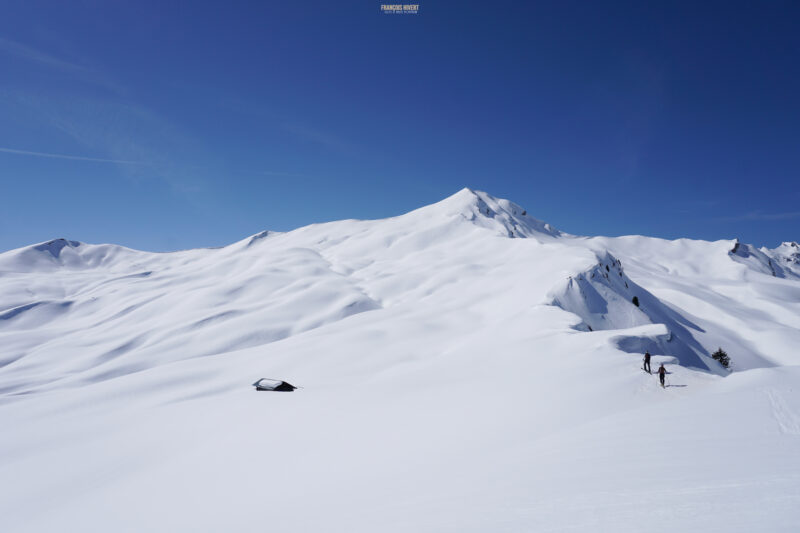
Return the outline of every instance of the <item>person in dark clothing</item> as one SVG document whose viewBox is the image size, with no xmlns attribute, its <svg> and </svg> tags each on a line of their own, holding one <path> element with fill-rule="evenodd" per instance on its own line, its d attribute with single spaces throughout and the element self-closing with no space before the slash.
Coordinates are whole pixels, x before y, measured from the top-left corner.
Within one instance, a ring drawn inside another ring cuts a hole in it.
<svg viewBox="0 0 800 533">
<path fill-rule="evenodd" d="M 651 373 L 651 369 L 650 362 L 651 356 L 647 350 L 644 356 L 644 364 L 643 369 L 649 373 Z"/>
<path fill-rule="evenodd" d="M 666 387 L 665 386 L 665 380 L 666 370 L 663 363 L 662 363 L 658 370 L 659 377 L 662 388 Z"/>
</svg>

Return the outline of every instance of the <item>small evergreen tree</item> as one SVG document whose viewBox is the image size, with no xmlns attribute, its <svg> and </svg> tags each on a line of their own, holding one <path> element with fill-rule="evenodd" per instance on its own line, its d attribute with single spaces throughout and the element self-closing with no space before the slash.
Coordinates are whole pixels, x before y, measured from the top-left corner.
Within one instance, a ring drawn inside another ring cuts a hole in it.
<svg viewBox="0 0 800 533">
<path fill-rule="evenodd" d="M 635 306 L 639 307 L 639 300 L 637 296 L 633 296 L 632 301 L 632 302 Z"/>
<path fill-rule="evenodd" d="M 727 353 L 720 347 L 720 348 L 711 355 L 713 359 L 719 362 L 725 368 L 729 368 L 730 359 Z"/>
</svg>

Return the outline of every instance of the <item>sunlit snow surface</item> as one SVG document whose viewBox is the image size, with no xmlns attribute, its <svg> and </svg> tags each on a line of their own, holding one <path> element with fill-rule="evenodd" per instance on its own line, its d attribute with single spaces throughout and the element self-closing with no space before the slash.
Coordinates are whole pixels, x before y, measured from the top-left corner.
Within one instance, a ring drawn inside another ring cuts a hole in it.
<svg viewBox="0 0 800 533">
<path fill-rule="evenodd" d="M 0 531 L 234 531 L 264 528 L 298 531 L 481 532 L 560 531 L 797 531 L 800 513 L 800 268 L 794 242 L 769 250 L 729 241 L 668 241 L 646 237 L 590 238 L 567 235 L 529 216 L 519 205 L 466 189 L 443 201 L 396 218 L 311 225 L 288 233 L 265 232 L 226 247 L 161 254 L 58 240 L 0 254 Z M 252 383 L 265 375 L 303 387 L 292 394 L 256 393 Z M 640 368 L 645 348 L 669 369 L 667 389 Z M 721 345 L 733 360 L 731 374 L 707 356 Z"/>
</svg>

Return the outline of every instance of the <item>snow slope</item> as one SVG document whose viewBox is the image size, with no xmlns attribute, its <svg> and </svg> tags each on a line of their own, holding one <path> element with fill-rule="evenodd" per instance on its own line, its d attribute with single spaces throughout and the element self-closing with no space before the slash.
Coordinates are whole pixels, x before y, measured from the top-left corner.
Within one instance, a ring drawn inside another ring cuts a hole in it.
<svg viewBox="0 0 800 533">
<path fill-rule="evenodd" d="M 571 236 L 529 216 L 521 206 L 466 188 L 443 201 L 391 219 L 317 224 L 285 233 L 264 232 L 226 247 L 161 254 L 58 240 L 0 254 L 0 511 L 6 531 L 146 531 L 228 531 L 260 525 L 304 531 L 553 531 L 596 529 L 611 531 L 794 531 L 800 519 L 800 355 L 800 285 L 792 242 L 771 251 L 729 241 L 669 241 L 637 236 L 616 238 Z M 644 348 L 669 368 L 667 389 L 639 368 Z M 250 384 L 262 377 L 285 380 L 303 388 L 290 394 L 254 391 Z M 707 356 L 722 345 L 734 361 L 730 373 Z"/>
</svg>

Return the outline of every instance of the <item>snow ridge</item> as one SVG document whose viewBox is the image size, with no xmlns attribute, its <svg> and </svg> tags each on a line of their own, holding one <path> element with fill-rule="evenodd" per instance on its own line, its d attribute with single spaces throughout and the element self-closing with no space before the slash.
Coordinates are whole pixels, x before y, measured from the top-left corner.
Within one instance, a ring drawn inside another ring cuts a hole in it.
<svg viewBox="0 0 800 533">
<path fill-rule="evenodd" d="M 704 349 L 692 334 L 690 330 L 703 331 L 700 327 L 673 310 L 648 291 L 628 277 L 624 272 L 621 261 L 608 252 L 597 256 L 597 263 L 590 268 L 570 277 L 564 286 L 553 291 L 551 304 L 580 316 L 582 322 L 576 327 L 582 331 L 625 330 L 642 326 L 661 324 L 666 330 L 649 328 L 645 334 L 639 329 L 632 335 L 623 335 L 615 338 L 619 348 L 630 353 L 643 353 L 648 350 L 652 355 L 672 355 L 684 366 L 707 370 L 719 371 L 718 364 L 709 364 Z"/>
<path fill-rule="evenodd" d="M 800 279 L 800 245 L 796 242 L 785 242 L 773 249 L 760 248 L 760 250 L 771 257 L 774 263 L 778 266 L 785 272 L 791 276 Z"/>
<path fill-rule="evenodd" d="M 799 254 L 793 250 L 792 243 L 784 247 L 787 243 L 773 250 L 769 250 L 764 248 L 758 249 L 752 245 L 740 243 L 737 238 L 729 254 L 733 260 L 745 265 L 754 270 L 780 278 L 787 278 L 800 279 L 800 276 L 794 269 L 798 263 Z"/>
</svg>

